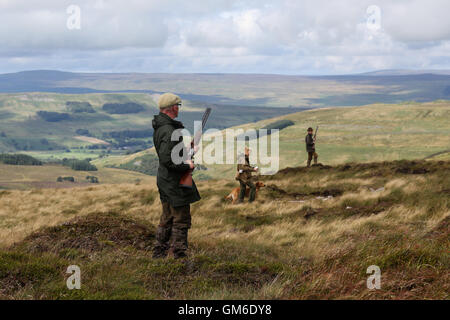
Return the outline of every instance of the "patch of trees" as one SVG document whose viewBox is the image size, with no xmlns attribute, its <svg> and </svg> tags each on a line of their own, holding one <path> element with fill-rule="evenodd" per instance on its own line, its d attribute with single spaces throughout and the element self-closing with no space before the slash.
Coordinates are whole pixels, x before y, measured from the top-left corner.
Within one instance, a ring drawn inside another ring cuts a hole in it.
<svg viewBox="0 0 450 320">
<path fill-rule="evenodd" d="M 86 176 L 86 180 L 91 183 L 99 183 L 99 181 L 97 177 L 95 176 Z"/>
<path fill-rule="evenodd" d="M 16 165 L 42 165 L 41 161 L 35 158 L 28 155 L 20 154 L 0 154 L 0 162 L 5 164 Z"/>
<path fill-rule="evenodd" d="M 130 114 L 137 113 L 141 112 L 145 110 L 144 106 L 141 105 L 137 103 L 131 102 L 127 102 L 129 103 L 105 103 L 102 107 L 102 109 L 106 112 L 110 114 Z"/>
<path fill-rule="evenodd" d="M 450 86 L 447 86 L 444 90 L 443 94 L 444 94 L 445 97 L 450 97 Z"/>
<path fill-rule="evenodd" d="M 75 182 L 75 178 L 71 176 L 63 177 L 59 176 L 56 181 L 59 182 L 67 181 L 71 182 Z"/>
<path fill-rule="evenodd" d="M 73 170 L 80 171 L 96 171 L 98 170 L 96 166 L 91 164 L 88 160 L 70 159 L 64 158 L 62 161 L 62 165 L 65 166 L 69 167 Z"/>
<path fill-rule="evenodd" d="M 86 136 L 90 136 L 90 134 L 89 130 L 85 129 L 78 129 L 74 132 L 78 135 Z"/>
<path fill-rule="evenodd" d="M 129 155 L 134 154 L 140 152 L 144 150 L 142 149 L 138 148 L 133 150 L 129 150 L 124 154 Z"/>
<path fill-rule="evenodd" d="M 287 127 L 294 125 L 294 122 L 290 120 L 278 120 L 263 127 L 260 129 L 266 129 L 267 131 L 267 135 L 271 135 L 272 131 L 272 130 L 276 129 L 281 130 Z M 243 140 L 248 141 L 252 138 L 254 138 L 249 136 L 250 135 L 241 134 L 237 136 L 237 140 Z M 259 138 L 263 136 L 262 132 L 260 130 L 256 130 L 256 138 Z"/>
<path fill-rule="evenodd" d="M 94 150 L 103 149 L 107 149 L 108 147 L 108 145 L 102 144 L 95 144 L 86 146 L 85 145 L 85 149 Z"/>
<path fill-rule="evenodd" d="M 103 133 L 104 138 L 124 139 L 131 138 L 145 138 L 152 137 L 153 135 L 154 130 L 152 129 L 145 129 L 141 130 L 130 130 L 114 131 Z"/>
<path fill-rule="evenodd" d="M 275 129 L 281 130 L 289 126 L 295 125 L 294 124 L 294 122 L 290 120 L 280 120 L 273 122 L 260 129 L 266 129 L 268 130 L 268 134 L 270 134 L 270 130 Z"/>
<path fill-rule="evenodd" d="M 140 140 L 131 140 L 119 139 L 115 142 L 111 142 L 111 144 L 114 148 L 119 149 L 132 148 L 137 147 L 142 149 L 146 149 L 152 147 L 152 143 L 146 141 Z"/>
<path fill-rule="evenodd" d="M 263 127 L 260 129 L 266 129 L 267 131 L 267 135 L 271 135 L 272 131 L 272 130 L 276 130 L 276 129 L 281 131 L 283 129 L 290 126 L 294 125 L 294 122 L 290 120 L 278 120 Z M 258 130 L 257 132 L 257 136 L 259 139 L 259 137 L 263 136 L 263 133 L 262 132 Z"/>
<path fill-rule="evenodd" d="M 6 138 L 5 143 L 10 146 L 17 150 L 21 150 L 25 151 L 32 150 L 54 150 L 63 149 L 64 147 L 52 142 L 44 138 L 39 139 L 37 138 Z"/>
<path fill-rule="evenodd" d="M 69 101 L 66 102 L 66 108 L 67 106 L 68 110 L 74 113 L 95 113 L 95 111 L 92 106 L 89 102 Z"/>
<path fill-rule="evenodd" d="M 134 159 L 127 163 L 119 165 L 119 167 L 117 168 L 143 173 L 149 175 L 156 176 L 159 165 L 159 161 L 157 156 L 152 154 L 148 154 L 141 157 Z"/>
<path fill-rule="evenodd" d="M 57 122 L 61 121 L 68 120 L 70 119 L 70 115 L 68 113 L 64 113 L 45 111 L 39 111 L 38 110 L 37 115 L 43 119 L 48 122 Z"/>
</svg>

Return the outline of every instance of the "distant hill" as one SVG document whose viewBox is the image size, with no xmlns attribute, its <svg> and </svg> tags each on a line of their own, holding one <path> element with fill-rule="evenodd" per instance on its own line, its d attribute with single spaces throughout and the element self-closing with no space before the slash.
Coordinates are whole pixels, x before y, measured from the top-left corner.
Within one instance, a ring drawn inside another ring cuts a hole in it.
<svg viewBox="0 0 450 320">
<path fill-rule="evenodd" d="M 396 69 L 387 69 L 385 70 L 381 70 L 363 73 L 359 74 L 362 75 L 369 75 L 378 76 L 382 75 L 386 76 L 401 75 L 414 75 L 427 74 L 446 75 L 450 75 L 450 70 L 438 70 L 428 69 L 418 70 Z"/>
<path fill-rule="evenodd" d="M 71 94 L 33 92 L 29 93 L 0 93 L 0 152 L 11 152 L 24 151 L 38 153 L 33 155 L 43 159 L 55 156 L 62 158 L 67 157 L 66 153 L 70 153 L 70 157 L 91 158 L 101 155 L 132 153 L 152 146 L 152 119 L 159 111 L 156 104 L 157 96 L 146 93 L 105 93 Z M 179 118 L 189 130 L 193 130 L 194 120 L 201 120 L 202 114 L 206 107 L 212 108 L 212 114 L 206 127 L 220 129 L 288 114 L 307 109 L 290 108 L 257 107 L 241 105 L 223 105 L 190 100 L 183 100 L 184 106 Z"/>
<path fill-rule="evenodd" d="M 288 120 L 295 123 L 279 131 L 279 168 L 298 166 L 305 166 L 307 158 L 304 140 L 307 127 L 319 126 L 319 132 L 317 138 L 317 150 L 319 154 L 319 162 L 329 165 L 333 165 L 351 162 L 389 161 L 407 159 L 447 159 L 450 142 L 450 101 L 438 101 L 429 103 L 380 104 L 357 107 L 316 109 L 239 126 L 231 128 L 254 129 L 263 128 L 278 120 Z M 125 166 L 135 163 L 135 159 L 141 159 L 147 156 L 149 160 L 154 153 L 154 149 L 149 149 L 129 156 L 99 159 L 94 161 L 95 165 L 118 166 Z M 196 174 L 206 174 L 212 178 L 234 177 L 235 165 L 217 164 L 204 164 L 208 170 Z M 236 153 L 234 149 L 227 149 L 226 153 Z M 255 164 L 262 168 L 263 172 L 267 165 Z M 204 143 L 203 148 L 208 144 Z"/>
<path fill-rule="evenodd" d="M 0 93 L 25 92 L 49 92 L 69 94 L 104 93 L 120 92 L 158 94 L 169 91 L 179 94 L 183 99 L 207 103 L 231 105 L 284 107 L 313 107 L 358 105 L 376 103 L 395 103 L 412 100 L 422 102 L 446 98 L 445 90 L 450 84 L 450 70 L 384 70 L 351 75 L 315 76 L 301 76 L 258 74 L 167 74 L 145 73 L 77 73 L 48 70 L 35 70 L 4 74 L 0 74 Z"/>
<path fill-rule="evenodd" d="M 206 128 L 223 129 L 257 122 L 315 108 L 359 106 L 370 104 L 401 104 L 407 102 L 411 105 L 450 98 L 450 76 L 446 70 L 425 70 L 421 71 L 387 70 L 354 75 L 312 76 L 295 76 L 256 74 L 161 74 L 139 73 L 77 73 L 46 70 L 39 70 L 5 74 L 0 74 L 0 152 L 26 152 L 42 160 L 55 158 L 62 159 L 70 154 L 70 158 L 91 158 L 129 155 L 152 147 L 151 135 L 121 134 L 127 132 L 148 132 L 151 128 L 151 120 L 158 110 L 156 101 L 161 93 L 172 90 L 183 98 L 183 108 L 179 118 L 191 132 L 195 120 L 199 120 L 205 107 L 211 107 L 213 111 Z M 417 124 L 419 128 L 430 119 L 418 117 Z M 135 110 L 125 110 L 130 106 L 143 106 Z M 115 106 L 112 110 L 101 106 Z M 443 151 L 433 149 L 431 153 Z M 290 116 L 282 118 L 290 121 Z M 282 131 L 289 132 L 293 127 Z"/>
</svg>

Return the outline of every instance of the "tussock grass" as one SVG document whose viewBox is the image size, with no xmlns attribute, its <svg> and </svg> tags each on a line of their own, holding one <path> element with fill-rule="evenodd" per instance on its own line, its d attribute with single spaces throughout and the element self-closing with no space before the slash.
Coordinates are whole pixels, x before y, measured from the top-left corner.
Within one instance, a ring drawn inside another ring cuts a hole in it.
<svg viewBox="0 0 450 320">
<path fill-rule="evenodd" d="M 189 233 L 190 247 L 188 260 L 184 262 L 169 259 L 152 259 L 150 250 L 160 213 L 159 197 L 155 184 L 133 184 L 101 185 L 69 189 L 35 189 L 26 191 L 10 190 L 0 192 L 0 297 L 15 299 L 260 299 L 449 299 L 449 271 L 450 162 L 402 162 L 354 164 L 334 167 L 292 168 L 265 179 L 266 185 L 273 185 L 287 193 L 267 188 L 261 188 L 256 202 L 232 205 L 222 198 L 238 183 L 226 180 L 215 180 L 197 183 L 203 200 L 192 205 L 193 226 Z M 65 286 L 65 269 L 72 264 L 78 264 L 82 271 L 82 289 L 69 291 Z M 382 271 L 381 290 L 369 291 L 366 287 L 366 268 L 371 265 L 378 265 Z"/>
</svg>

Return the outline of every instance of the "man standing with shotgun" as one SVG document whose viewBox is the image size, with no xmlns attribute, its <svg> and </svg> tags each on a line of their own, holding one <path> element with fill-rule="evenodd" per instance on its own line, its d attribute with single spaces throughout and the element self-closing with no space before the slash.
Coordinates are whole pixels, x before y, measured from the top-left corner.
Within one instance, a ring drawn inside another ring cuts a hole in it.
<svg viewBox="0 0 450 320">
<path fill-rule="evenodd" d="M 306 148 L 308 155 L 307 167 L 310 167 L 311 163 L 311 161 L 314 157 L 314 164 L 317 164 L 318 156 L 318 155 L 315 150 L 315 146 L 316 136 L 318 128 L 318 125 L 315 133 L 313 137 L 313 128 L 311 127 L 308 128 L 306 137 L 305 138 Z"/>
<path fill-rule="evenodd" d="M 188 230 L 191 226 L 190 204 L 200 200 L 200 196 L 192 177 L 191 173 L 194 168 L 192 157 L 179 164 L 175 164 L 172 157 L 172 152 L 173 148 L 184 140 L 181 134 L 177 141 L 172 141 L 172 133 L 176 130 L 185 128 L 181 122 L 174 120 L 178 115 L 181 104 L 181 99 L 177 96 L 171 93 L 165 93 L 159 98 L 158 105 L 160 110 L 159 114 L 154 116 L 152 123 L 154 130 L 154 145 L 159 158 L 159 166 L 157 176 L 157 184 L 162 205 L 162 212 L 159 225 L 156 232 L 156 244 L 153 250 L 153 258 L 163 258 L 167 256 L 170 251 L 176 259 L 186 257 L 186 253 L 188 246 Z M 188 150 L 183 147 L 178 155 L 183 159 L 188 158 Z"/>
<path fill-rule="evenodd" d="M 238 163 L 237 170 L 238 170 L 236 178 L 240 183 L 240 191 L 238 201 L 238 203 L 243 203 L 246 192 L 247 185 L 250 189 L 249 196 L 249 201 L 250 203 L 255 200 L 256 192 L 256 186 L 252 178 L 252 172 L 257 172 L 259 167 L 254 167 L 250 166 L 249 157 L 250 153 L 250 149 L 246 146 L 244 150 L 244 154 L 238 159 Z"/>
</svg>

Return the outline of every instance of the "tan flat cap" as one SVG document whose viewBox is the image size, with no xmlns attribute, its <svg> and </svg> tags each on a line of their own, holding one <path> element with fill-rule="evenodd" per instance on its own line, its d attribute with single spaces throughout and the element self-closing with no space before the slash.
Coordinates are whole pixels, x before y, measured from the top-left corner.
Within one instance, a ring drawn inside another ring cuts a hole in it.
<svg viewBox="0 0 450 320">
<path fill-rule="evenodd" d="M 159 97 L 158 103 L 159 109 L 163 109 L 177 104 L 181 104 L 181 98 L 174 94 L 170 93 L 165 93 Z"/>
</svg>

